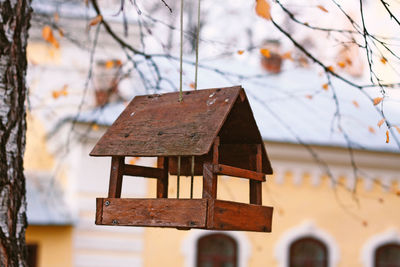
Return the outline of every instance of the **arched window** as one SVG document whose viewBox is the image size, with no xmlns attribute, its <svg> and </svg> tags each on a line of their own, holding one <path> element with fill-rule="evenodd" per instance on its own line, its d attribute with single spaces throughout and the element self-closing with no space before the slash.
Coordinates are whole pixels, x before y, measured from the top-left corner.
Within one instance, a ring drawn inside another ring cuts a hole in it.
<svg viewBox="0 0 400 267">
<path fill-rule="evenodd" d="M 212 234 L 201 237 L 199 240 L 198 238 L 197 247 L 197 267 L 237 267 L 237 245 L 234 239 L 224 234 Z"/>
<path fill-rule="evenodd" d="M 324 243 L 312 237 L 305 237 L 300 239 L 295 240 L 290 246 L 289 261 L 289 267 L 328 267 L 328 252 L 326 247 Z"/>
<path fill-rule="evenodd" d="M 400 244 L 396 243 L 387 243 L 377 248 L 375 252 L 375 267 L 400 267 Z"/>
</svg>

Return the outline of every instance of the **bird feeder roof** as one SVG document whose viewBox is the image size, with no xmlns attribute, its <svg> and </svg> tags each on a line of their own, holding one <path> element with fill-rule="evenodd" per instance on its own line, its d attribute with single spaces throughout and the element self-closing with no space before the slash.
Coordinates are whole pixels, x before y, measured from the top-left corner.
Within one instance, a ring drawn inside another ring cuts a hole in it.
<svg viewBox="0 0 400 267">
<path fill-rule="evenodd" d="M 220 144 L 263 144 L 262 139 L 244 91 L 240 85 L 235 87 L 209 89 L 183 92 L 183 102 L 178 101 L 178 92 L 159 94 L 136 96 L 102 137 L 91 152 L 90 156 L 137 156 L 141 157 L 174 156 L 200 156 L 208 153 L 217 135 L 220 136 Z M 263 145 L 263 168 L 266 173 L 273 173 L 270 164 Z"/>
</svg>

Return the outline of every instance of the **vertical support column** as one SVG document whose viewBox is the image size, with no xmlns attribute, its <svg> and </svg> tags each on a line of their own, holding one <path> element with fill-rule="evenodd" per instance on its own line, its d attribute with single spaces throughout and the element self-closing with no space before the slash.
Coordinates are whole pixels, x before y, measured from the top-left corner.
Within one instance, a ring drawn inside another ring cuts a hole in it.
<svg viewBox="0 0 400 267">
<path fill-rule="evenodd" d="M 217 195 L 217 179 L 218 175 L 213 172 L 213 166 L 214 164 L 218 164 L 219 152 L 219 137 L 217 136 L 214 141 L 213 152 L 213 157 L 212 162 L 204 162 L 203 165 L 203 187 L 202 198 L 205 199 L 216 199 Z"/>
<path fill-rule="evenodd" d="M 249 182 L 250 188 L 249 192 L 250 194 L 250 204 L 253 204 L 262 205 L 262 183 L 263 182 L 259 181 L 250 180 Z M 262 149 L 261 144 L 257 144 L 257 152 L 255 161 L 256 165 L 256 171 L 258 172 L 262 172 Z"/>
<path fill-rule="evenodd" d="M 124 165 L 124 157 L 122 156 L 113 156 L 112 158 L 110 176 L 109 188 L 108 197 L 111 198 L 120 198 L 121 194 Z"/>
<path fill-rule="evenodd" d="M 169 158 L 167 157 L 158 157 L 157 162 L 157 167 L 163 169 L 163 176 L 157 179 L 157 198 L 168 198 L 168 182 L 169 172 Z"/>
</svg>

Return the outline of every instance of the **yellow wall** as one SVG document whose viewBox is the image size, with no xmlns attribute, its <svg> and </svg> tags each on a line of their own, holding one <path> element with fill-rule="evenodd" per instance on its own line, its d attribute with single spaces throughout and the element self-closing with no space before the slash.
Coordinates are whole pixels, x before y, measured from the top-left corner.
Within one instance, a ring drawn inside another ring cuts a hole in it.
<svg viewBox="0 0 400 267">
<path fill-rule="evenodd" d="M 70 267 L 73 265 L 72 244 L 72 226 L 34 226 L 30 225 L 32 226 L 28 226 L 26 233 L 26 240 L 27 244 L 38 244 L 38 267 Z"/>
<path fill-rule="evenodd" d="M 269 266 L 278 266 L 278 262 L 275 256 L 276 245 L 285 232 L 301 225 L 306 221 L 311 221 L 319 229 L 329 234 L 335 241 L 339 250 L 338 267 L 357 266 L 363 266 L 361 260 L 361 252 L 363 247 L 370 238 L 393 228 L 400 232 L 400 212 L 396 212 L 400 206 L 400 189 L 396 183 L 386 190 L 378 183 L 373 184 L 371 189 L 365 188 L 364 179 L 360 179 L 355 194 L 344 186 L 348 180 L 343 179 L 339 180 L 342 185 L 332 187 L 330 177 L 319 177 L 321 182 L 317 185 L 311 184 L 312 174 L 318 177 L 318 165 L 311 161 L 305 162 L 307 158 L 303 157 L 301 166 L 306 166 L 310 163 L 315 165 L 309 165 L 308 172 L 294 174 L 291 170 L 282 172 L 282 160 L 271 158 L 272 165 L 278 161 L 281 169 L 276 168 L 284 178 L 282 182 L 278 182 L 274 176 L 267 178 L 267 182 L 263 184 L 263 204 L 274 208 L 272 233 L 245 233 L 251 245 L 252 249 L 248 263 L 250 267 Z M 173 229 L 145 228 L 145 241 L 144 262 L 146 267 L 159 266 L 184 266 L 184 257 L 182 253 L 182 245 L 185 239 L 190 235 L 190 231 L 181 231 Z M 248 203 L 248 181 L 241 179 L 220 177 L 218 184 L 218 198 Z M 393 164 L 384 167 L 380 177 L 385 177 L 385 170 L 395 174 L 392 178 L 397 177 L 400 170 L 396 162 L 400 162 L 400 154 L 383 154 L 379 155 L 373 154 L 364 155 L 367 163 L 370 155 L 377 165 L 387 156 L 386 165 L 392 160 Z M 188 191 L 190 186 L 188 178 L 182 177 L 181 187 L 183 197 L 188 197 Z M 170 177 L 170 197 L 175 197 L 176 177 Z M 201 177 L 196 177 L 195 192 L 196 197 L 200 197 L 201 183 Z M 149 197 L 154 197 L 156 185 L 154 181 L 149 180 Z M 290 159 L 286 158 L 289 162 L 283 167 L 296 171 L 296 166 L 291 166 Z M 348 179 L 352 179 L 352 167 L 346 166 Z M 335 159 L 335 151 L 329 151 L 328 155 Z M 294 181 L 296 176 L 301 178 L 298 184 Z M 343 153 L 339 151 L 339 159 L 344 158 Z M 298 167 L 300 160 L 294 160 Z M 338 160 L 332 168 L 338 167 Z M 342 161 L 348 163 L 347 158 Z M 365 163 L 360 162 L 360 166 Z"/>
</svg>

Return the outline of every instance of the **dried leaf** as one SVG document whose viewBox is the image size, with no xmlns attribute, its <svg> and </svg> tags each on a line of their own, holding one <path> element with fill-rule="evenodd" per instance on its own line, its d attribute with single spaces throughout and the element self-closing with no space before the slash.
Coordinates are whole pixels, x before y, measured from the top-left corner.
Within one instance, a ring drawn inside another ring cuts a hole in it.
<svg viewBox="0 0 400 267">
<path fill-rule="evenodd" d="M 382 100 L 384 98 L 380 97 L 377 97 L 373 99 L 373 103 L 374 105 L 378 105 Z"/>
<path fill-rule="evenodd" d="M 348 65 L 352 65 L 352 60 L 348 57 L 346 57 L 345 61 Z"/>
<path fill-rule="evenodd" d="M 270 52 L 268 49 L 262 48 L 261 50 L 260 48 L 260 53 L 267 58 L 270 58 L 271 57 Z"/>
<path fill-rule="evenodd" d="M 400 134 L 400 127 L 398 126 L 394 126 L 398 133 Z"/>
<path fill-rule="evenodd" d="M 306 95 L 305 97 L 311 100 L 312 98 L 313 100 L 313 96 L 311 95 Z"/>
<path fill-rule="evenodd" d="M 352 101 L 352 102 L 355 107 L 358 108 L 359 108 L 359 105 L 357 101 L 355 100 Z"/>
<path fill-rule="evenodd" d="M 366 227 L 368 226 L 368 222 L 364 220 L 362 223 L 363 226 Z"/>
<path fill-rule="evenodd" d="M 382 56 L 380 60 L 383 64 L 386 64 L 387 63 L 387 59 L 386 58 Z"/>
<path fill-rule="evenodd" d="M 255 10 L 257 15 L 268 20 L 271 20 L 270 5 L 267 0 L 256 0 L 256 5 Z"/>
<path fill-rule="evenodd" d="M 110 69 L 114 67 L 114 61 L 113 60 L 110 60 L 106 61 L 105 65 L 106 69 Z"/>
<path fill-rule="evenodd" d="M 375 134 L 375 129 L 371 126 L 368 127 L 369 132 Z"/>
<path fill-rule="evenodd" d="M 282 58 L 283 59 L 287 59 L 293 61 L 294 61 L 294 60 L 290 51 L 285 53 L 281 56 Z"/>
<path fill-rule="evenodd" d="M 328 13 L 328 10 L 324 7 L 321 5 L 317 5 L 317 9 L 318 8 L 323 11 L 327 13 Z"/>
<path fill-rule="evenodd" d="M 322 87 L 324 90 L 328 90 L 328 83 L 326 83 L 322 85 Z"/>
<path fill-rule="evenodd" d="M 100 15 L 98 15 L 89 22 L 89 26 L 93 26 L 96 25 L 102 21 L 103 17 Z"/>
<path fill-rule="evenodd" d="M 57 22 L 59 21 L 59 15 L 56 11 L 53 15 L 54 21 Z"/>
<path fill-rule="evenodd" d="M 342 61 L 338 61 L 340 62 L 337 62 L 337 65 L 341 68 L 345 68 L 346 67 L 346 63 Z"/>
<path fill-rule="evenodd" d="M 93 131 L 98 131 L 99 130 L 99 126 L 97 124 L 93 124 L 92 127 L 91 127 Z"/>
<path fill-rule="evenodd" d="M 327 69 L 328 71 L 333 72 L 334 72 L 334 70 L 333 66 L 328 66 Z"/>
<path fill-rule="evenodd" d="M 242 55 L 244 52 L 244 50 L 239 50 L 238 49 L 237 54 Z"/>
<path fill-rule="evenodd" d="M 386 134 L 386 143 L 389 143 L 389 132 L 387 129 Z"/>
<path fill-rule="evenodd" d="M 190 88 L 194 89 L 195 88 L 195 84 L 193 82 L 189 84 Z"/>
<path fill-rule="evenodd" d="M 122 61 L 118 59 L 118 60 L 115 61 L 115 62 L 117 66 L 121 66 L 122 65 Z"/>
<path fill-rule="evenodd" d="M 377 124 L 378 128 L 379 126 L 380 128 L 385 121 L 385 119 L 381 119 Z"/>
<path fill-rule="evenodd" d="M 42 32 L 42 36 L 44 40 L 52 44 L 55 48 L 59 48 L 59 44 L 55 37 L 54 38 L 53 32 L 51 28 L 51 27 L 46 25 L 46 26 L 43 27 Z"/>
</svg>

